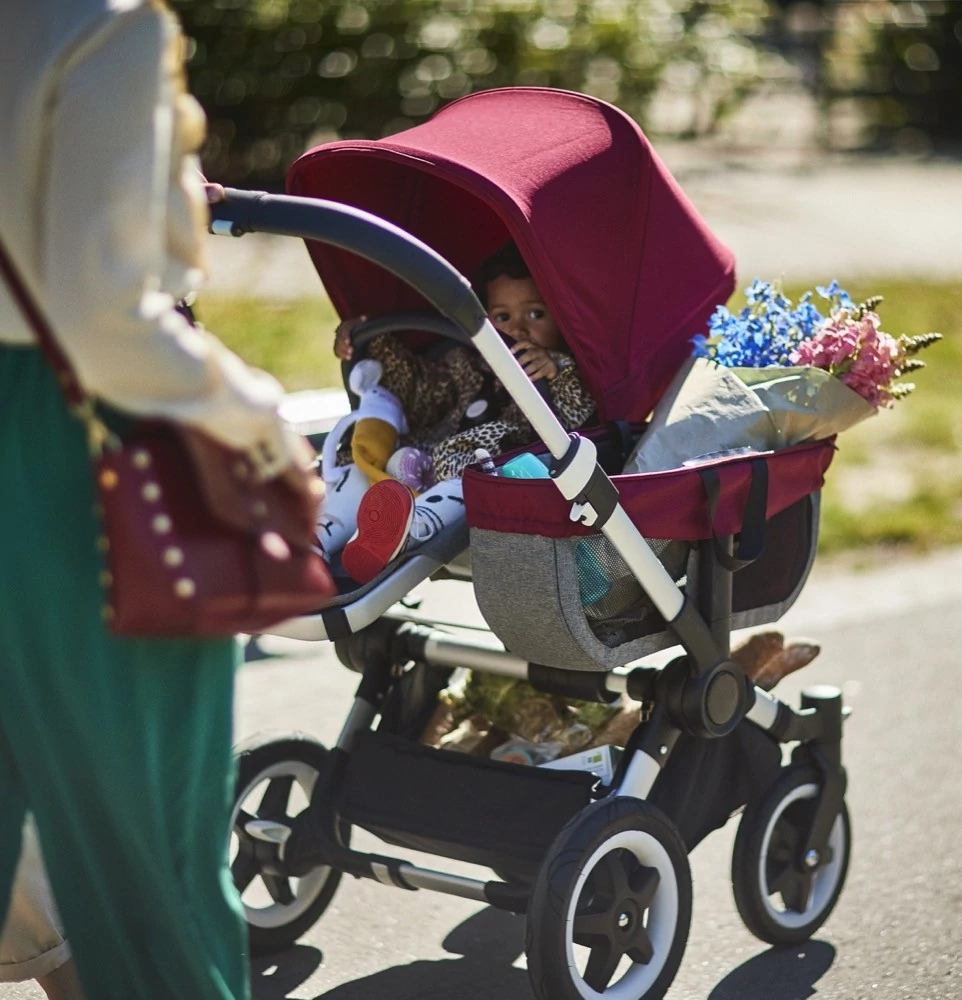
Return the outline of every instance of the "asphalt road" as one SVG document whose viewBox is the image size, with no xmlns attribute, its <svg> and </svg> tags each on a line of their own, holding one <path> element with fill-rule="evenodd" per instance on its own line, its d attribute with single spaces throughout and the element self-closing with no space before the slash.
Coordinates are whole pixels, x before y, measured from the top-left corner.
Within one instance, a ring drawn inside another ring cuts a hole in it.
<svg viewBox="0 0 962 1000">
<path fill-rule="evenodd" d="M 735 823 L 711 836 L 691 855 L 696 904 L 689 946 L 668 1000 L 800 1000 L 815 996 L 829 1000 L 958 1000 L 962 992 L 962 786 L 956 756 L 962 737 L 962 671 L 959 663 L 962 550 L 918 561 L 899 560 L 862 574 L 817 571 L 784 623 L 792 634 L 815 636 L 823 646 L 822 657 L 779 689 L 791 701 L 806 684 L 829 683 L 841 686 L 854 713 L 848 722 L 843 752 L 850 777 L 849 805 L 854 829 L 854 849 L 847 887 L 832 918 L 812 942 L 797 949 L 774 951 L 753 938 L 740 923 L 731 898 L 728 869 Z M 253 963 L 255 1000 L 321 997 L 332 1000 L 424 1000 L 431 998 L 531 1000 L 522 954 L 523 920 L 465 901 L 427 892 L 405 892 L 362 881 L 344 880 L 327 915 L 290 952 Z M 330 742 L 335 736 L 351 698 L 355 677 L 338 664 L 325 644 L 317 647 L 266 639 L 264 645 L 287 656 L 248 664 L 241 673 L 237 724 L 241 735 L 264 729 L 302 729 Z M 475 613 L 456 584 L 445 584 L 432 600 L 440 613 L 470 621 Z M 358 838 L 375 850 L 377 841 Z"/>
</svg>

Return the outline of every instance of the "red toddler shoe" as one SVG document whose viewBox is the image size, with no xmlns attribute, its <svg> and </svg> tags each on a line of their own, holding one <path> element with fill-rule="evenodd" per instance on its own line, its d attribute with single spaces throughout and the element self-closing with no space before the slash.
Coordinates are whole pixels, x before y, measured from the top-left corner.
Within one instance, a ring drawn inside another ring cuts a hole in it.
<svg viewBox="0 0 962 1000">
<path fill-rule="evenodd" d="M 343 549 L 342 564 L 345 571 L 359 584 L 366 584 L 376 577 L 402 550 L 408 538 L 414 512 L 414 496 L 409 488 L 395 479 L 377 481 L 363 496 L 358 509 L 358 531 Z"/>
</svg>

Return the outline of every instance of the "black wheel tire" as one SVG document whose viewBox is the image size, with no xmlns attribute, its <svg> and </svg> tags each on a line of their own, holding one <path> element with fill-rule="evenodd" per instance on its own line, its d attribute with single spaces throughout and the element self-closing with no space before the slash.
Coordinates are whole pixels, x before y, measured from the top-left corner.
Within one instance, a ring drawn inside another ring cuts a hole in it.
<svg viewBox="0 0 962 1000">
<path fill-rule="evenodd" d="M 851 851 L 851 824 L 844 802 L 833 826 L 829 841 L 830 854 L 810 873 L 803 873 L 787 861 L 795 854 L 797 839 L 808 829 L 821 777 L 816 769 L 807 765 L 787 767 L 765 795 L 742 815 L 735 841 L 732 860 L 732 886 L 736 906 L 747 928 L 759 939 L 773 945 L 790 946 L 806 941 L 828 919 L 844 887 Z M 773 899 L 776 895 L 782 897 L 780 906 Z"/>
<path fill-rule="evenodd" d="M 341 871 L 324 866 L 315 869 L 301 878 L 285 880 L 293 898 L 289 904 L 272 899 L 267 905 L 259 905 L 244 899 L 244 894 L 258 883 L 273 896 L 256 862 L 252 858 L 240 859 L 239 843 L 234 851 L 235 825 L 242 805 L 250 803 L 259 786 L 266 785 L 259 806 L 253 806 L 257 813 L 281 822 L 289 818 L 290 794 L 296 783 L 308 802 L 318 775 L 324 771 L 329 753 L 322 744 L 301 733 L 287 736 L 256 739 L 236 751 L 237 777 L 234 804 L 231 817 L 231 870 L 236 887 L 240 893 L 252 955 L 272 954 L 290 947 L 318 920 L 330 903 L 341 879 Z M 350 832 L 346 824 L 341 829 L 342 840 L 346 843 Z M 272 788 L 273 799 L 266 810 L 263 805 Z M 294 812 L 299 812 L 304 806 L 303 802 Z"/>
<path fill-rule="evenodd" d="M 537 1000 L 597 1000 L 598 996 L 616 995 L 622 1000 L 660 1000 L 671 985 L 682 959 L 688 938 L 692 908 L 692 883 L 686 848 L 676 828 L 658 808 L 637 799 L 615 796 L 589 805 L 565 826 L 551 846 L 534 885 L 529 904 L 526 941 L 529 976 Z M 613 958 L 627 943 L 631 966 L 613 984 L 610 980 L 618 962 Z M 583 971 L 576 965 L 575 943 L 587 945 L 589 958 Z"/>
</svg>

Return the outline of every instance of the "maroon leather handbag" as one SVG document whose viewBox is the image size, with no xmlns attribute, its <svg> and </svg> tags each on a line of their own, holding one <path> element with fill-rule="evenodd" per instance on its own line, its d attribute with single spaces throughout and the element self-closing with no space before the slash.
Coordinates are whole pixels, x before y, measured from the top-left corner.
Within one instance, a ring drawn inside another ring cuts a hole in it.
<svg viewBox="0 0 962 1000">
<path fill-rule="evenodd" d="M 187 435 L 164 421 L 137 425 L 121 441 L 105 427 L 55 339 L 46 320 L 0 242 L 0 269 L 59 381 L 68 406 L 86 425 L 105 531 L 99 541 L 108 567 L 101 582 L 108 592 L 103 614 L 111 632 L 117 635 L 163 637 L 208 637 L 260 631 L 281 621 L 318 610 L 337 591 L 325 562 L 310 544 L 315 524 L 304 500 L 279 479 L 257 484 L 243 456 L 195 433 Z"/>
</svg>

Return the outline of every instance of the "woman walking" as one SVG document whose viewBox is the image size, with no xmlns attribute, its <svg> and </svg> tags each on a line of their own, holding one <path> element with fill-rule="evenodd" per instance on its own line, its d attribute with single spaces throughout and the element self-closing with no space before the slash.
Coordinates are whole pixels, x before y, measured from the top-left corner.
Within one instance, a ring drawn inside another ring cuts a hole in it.
<svg viewBox="0 0 962 1000">
<path fill-rule="evenodd" d="M 34 815 L 49 875 L 87 997 L 97 1000 L 234 1000 L 248 995 L 242 926 L 224 860 L 231 790 L 230 751 L 234 643 L 231 639 L 198 641 L 116 638 L 105 626 L 101 532 L 83 427 L 67 410 L 56 380 L 5 283 L 0 284 L 0 920 L 7 905 L 26 809 Z M 175 312 L 174 301 L 192 288 L 203 267 L 206 202 L 193 154 L 203 137 L 203 114 L 183 88 L 183 39 L 171 14 L 156 0 L 12 0 L 0 45 L 0 240 L 19 275 L 42 309 L 87 393 L 115 413 L 166 418 L 243 453 L 263 480 L 281 476 L 310 504 L 310 485 L 299 440 L 288 436 L 276 412 L 281 388 Z"/>
</svg>

